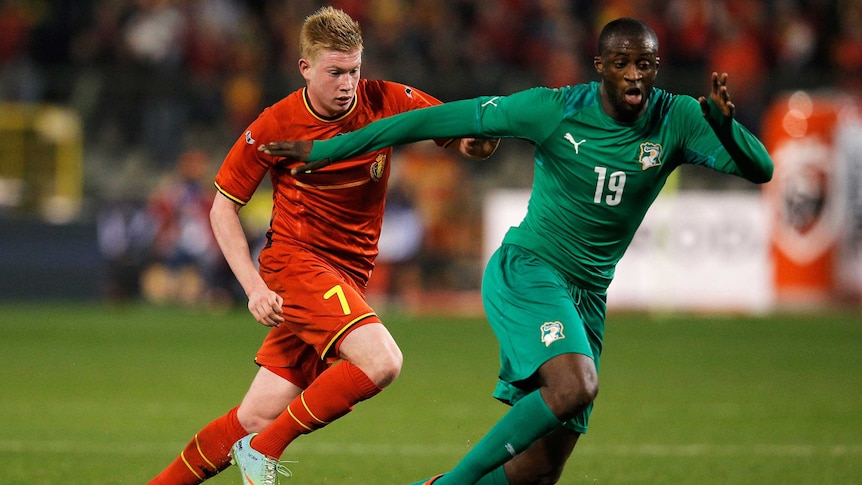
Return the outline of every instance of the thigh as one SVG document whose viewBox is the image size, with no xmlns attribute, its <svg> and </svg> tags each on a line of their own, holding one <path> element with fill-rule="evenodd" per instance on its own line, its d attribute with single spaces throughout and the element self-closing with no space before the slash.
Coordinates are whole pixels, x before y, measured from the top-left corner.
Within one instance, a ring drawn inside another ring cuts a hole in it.
<svg viewBox="0 0 862 485">
<path fill-rule="evenodd" d="M 605 308 L 604 295 L 579 289 L 569 282 L 557 271 L 525 249 L 512 245 L 503 245 L 490 259 L 485 271 L 482 292 L 487 318 L 499 341 L 501 367 L 494 397 L 507 404 L 513 404 L 542 384 L 536 376 L 539 368 L 553 360 L 563 365 L 573 360 L 562 356 L 577 354 L 591 359 L 597 372 L 603 337 Z M 574 432 L 586 433 L 592 404 L 582 414 L 564 424 Z M 547 378 L 559 375 L 549 371 Z M 558 374 L 563 377 L 569 374 Z"/>
<path fill-rule="evenodd" d="M 328 362 L 321 358 L 316 347 L 305 341 L 287 328 L 272 327 L 258 350 L 254 360 L 257 364 L 270 370 L 301 388 L 305 388 L 321 373 L 328 367 Z"/>
<path fill-rule="evenodd" d="M 533 483 L 555 483 L 562 474 L 564 467 L 574 448 L 580 435 L 581 434 L 562 427 L 535 442 L 531 447 L 508 462 L 504 469 L 511 485 L 517 485 Z"/>
<path fill-rule="evenodd" d="M 515 385 L 533 376 L 541 365 L 556 356 L 567 353 L 579 353 L 594 359 L 593 352 L 584 323 L 573 299 L 571 286 L 557 271 L 525 250 L 516 246 L 504 244 L 490 260 L 486 268 L 482 286 L 483 301 L 488 320 L 499 342 L 501 362 L 500 379 Z"/>
</svg>

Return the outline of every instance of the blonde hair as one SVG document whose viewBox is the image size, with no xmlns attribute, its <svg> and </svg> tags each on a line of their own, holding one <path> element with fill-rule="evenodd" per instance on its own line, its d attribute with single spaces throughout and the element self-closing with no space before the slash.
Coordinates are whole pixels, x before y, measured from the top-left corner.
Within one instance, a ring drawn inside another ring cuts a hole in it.
<svg viewBox="0 0 862 485">
<path fill-rule="evenodd" d="M 314 13 L 306 18 L 300 33 L 300 56 L 305 59 L 313 60 L 322 50 L 334 50 L 342 52 L 346 52 L 356 49 L 362 50 L 363 46 L 362 36 L 359 24 L 343 11 L 332 7 L 322 7 Z"/>
</svg>

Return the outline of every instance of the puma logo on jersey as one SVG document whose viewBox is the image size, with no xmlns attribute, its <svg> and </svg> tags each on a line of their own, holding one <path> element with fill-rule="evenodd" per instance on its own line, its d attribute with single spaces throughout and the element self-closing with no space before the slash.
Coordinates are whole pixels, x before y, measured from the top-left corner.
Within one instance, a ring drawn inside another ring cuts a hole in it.
<svg viewBox="0 0 862 485">
<path fill-rule="evenodd" d="M 255 141 L 250 130 L 245 132 L 245 139 L 246 143 L 250 145 L 254 145 L 255 143 Z"/>
<path fill-rule="evenodd" d="M 640 150 L 638 158 L 642 166 L 643 170 L 661 165 L 661 156 L 662 148 L 660 144 L 645 142 L 640 145 Z"/>
<path fill-rule="evenodd" d="M 482 104 L 481 107 L 484 107 L 488 105 L 491 105 L 495 107 L 499 107 L 498 106 L 495 101 L 500 97 L 498 96 L 496 96 L 487 101 Z"/>
<path fill-rule="evenodd" d="M 569 133 L 567 132 L 564 136 L 566 140 L 570 142 L 573 146 L 576 154 L 579 154 L 579 146 L 585 142 L 586 140 L 584 139 L 580 141 L 575 141 L 574 137 Z"/>
</svg>

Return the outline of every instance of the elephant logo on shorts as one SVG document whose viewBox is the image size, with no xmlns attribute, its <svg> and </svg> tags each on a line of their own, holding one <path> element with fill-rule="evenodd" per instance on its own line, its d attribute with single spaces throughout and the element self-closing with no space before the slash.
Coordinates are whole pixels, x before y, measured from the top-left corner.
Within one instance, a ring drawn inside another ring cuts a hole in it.
<svg viewBox="0 0 862 485">
<path fill-rule="evenodd" d="M 558 321 L 553 322 L 546 322 L 540 327 L 541 333 L 541 341 L 548 347 L 554 342 L 565 338 L 563 331 L 564 327 L 562 323 Z"/>
</svg>

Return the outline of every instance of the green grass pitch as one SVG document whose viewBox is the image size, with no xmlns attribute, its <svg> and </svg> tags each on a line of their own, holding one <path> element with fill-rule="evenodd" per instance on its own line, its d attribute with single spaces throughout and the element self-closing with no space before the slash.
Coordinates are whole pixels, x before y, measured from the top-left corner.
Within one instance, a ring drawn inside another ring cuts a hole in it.
<svg viewBox="0 0 862 485">
<path fill-rule="evenodd" d="M 862 316 L 858 312 L 759 317 L 623 314 L 609 315 L 600 391 L 589 432 L 575 449 L 561 484 L 737 484 L 862 484 Z M 265 331 L 243 309 L 220 314 L 181 309 L 54 302 L 0 305 L 0 484 L 143 484 L 175 457 L 196 430 L 240 401 L 256 369 L 251 360 Z M 402 377 L 378 397 L 358 405 L 354 412 L 319 432 L 297 439 L 283 458 L 297 460 L 291 484 L 402 485 L 450 468 L 508 408 L 491 399 L 497 367 L 496 341 L 482 319 L 382 315 L 406 354 Z M 208 484 L 240 484 L 236 469 L 229 469 Z"/>
</svg>

